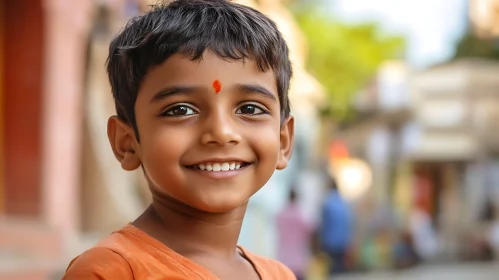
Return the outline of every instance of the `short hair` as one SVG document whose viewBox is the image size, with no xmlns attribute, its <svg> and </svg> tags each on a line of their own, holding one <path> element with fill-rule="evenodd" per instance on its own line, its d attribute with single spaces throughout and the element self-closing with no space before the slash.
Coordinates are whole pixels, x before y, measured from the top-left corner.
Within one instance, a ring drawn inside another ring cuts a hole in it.
<svg viewBox="0 0 499 280">
<path fill-rule="evenodd" d="M 287 45 L 274 22 L 258 11 L 249 7 L 223 0 L 177 0 L 163 2 L 152 6 L 151 10 L 143 15 L 132 18 L 110 44 L 107 70 L 118 117 L 132 125 L 138 138 L 138 133 L 134 109 L 140 85 L 145 75 L 154 67 L 161 64 L 174 54 L 181 54 L 193 60 L 200 60 L 205 50 L 209 50 L 221 58 L 239 60 L 249 59 L 255 62 L 260 71 L 272 70 L 275 75 L 280 105 L 281 122 L 290 115 L 290 107 L 288 95 L 290 81 L 292 74 L 292 69 Z"/>
</svg>

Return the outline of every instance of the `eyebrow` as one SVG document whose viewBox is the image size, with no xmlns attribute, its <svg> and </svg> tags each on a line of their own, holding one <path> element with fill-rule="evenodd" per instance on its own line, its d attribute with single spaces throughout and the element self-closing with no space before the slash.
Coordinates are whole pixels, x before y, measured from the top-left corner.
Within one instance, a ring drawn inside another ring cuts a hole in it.
<svg viewBox="0 0 499 280">
<path fill-rule="evenodd" d="M 238 84 L 234 86 L 237 91 L 238 91 L 246 93 L 256 93 L 261 95 L 269 99 L 274 102 L 278 102 L 276 97 L 273 93 L 262 86 L 253 84 Z"/>
<path fill-rule="evenodd" d="M 167 87 L 161 90 L 154 95 L 149 103 L 157 103 L 163 100 L 168 97 L 175 95 L 182 94 L 188 94 L 193 93 L 200 90 L 200 87 L 190 86 L 170 86 L 172 87 Z M 257 93 L 274 102 L 277 103 L 277 99 L 275 95 L 264 87 L 259 85 L 253 84 L 236 84 L 233 88 L 237 91 L 245 93 Z"/>
<path fill-rule="evenodd" d="M 175 95 L 182 94 L 187 94 L 192 93 L 199 90 L 199 88 L 197 87 L 181 86 L 171 86 L 173 87 L 168 87 L 161 90 L 154 95 L 151 100 L 150 103 L 157 103 L 163 100 L 168 97 Z"/>
</svg>

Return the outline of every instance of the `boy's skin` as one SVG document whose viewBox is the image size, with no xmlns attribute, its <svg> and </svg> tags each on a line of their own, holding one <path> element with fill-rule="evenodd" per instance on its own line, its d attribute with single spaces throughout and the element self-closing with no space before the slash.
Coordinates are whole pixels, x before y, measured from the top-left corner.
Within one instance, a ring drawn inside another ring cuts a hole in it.
<svg viewBox="0 0 499 280">
<path fill-rule="evenodd" d="M 292 151 L 294 122 L 291 116 L 282 121 L 275 75 L 271 69 L 263 73 L 252 60 L 225 60 L 207 50 L 198 62 L 177 53 L 147 73 L 140 86 L 135 106 L 135 113 L 139 142 L 131 125 L 114 116 L 108 121 L 108 135 L 114 153 L 125 170 L 133 170 L 142 167 L 150 187 L 153 203 L 133 224 L 171 249 L 209 269 L 220 279 L 260 279 L 250 262 L 245 259 L 237 248 L 237 242 L 249 198 L 265 184 L 276 169 L 282 169 L 286 167 Z M 196 170 L 190 167 L 207 162 L 245 162 L 250 164 L 238 170 L 215 172 Z M 212 85 L 217 79 L 221 84 L 221 91 L 216 94 Z M 171 94 L 156 99 L 157 94 L 166 90 Z M 178 117 L 167 114 L 184 114 Z M 169 110 L 179 105 L 185 107 Z"/>
</svg>

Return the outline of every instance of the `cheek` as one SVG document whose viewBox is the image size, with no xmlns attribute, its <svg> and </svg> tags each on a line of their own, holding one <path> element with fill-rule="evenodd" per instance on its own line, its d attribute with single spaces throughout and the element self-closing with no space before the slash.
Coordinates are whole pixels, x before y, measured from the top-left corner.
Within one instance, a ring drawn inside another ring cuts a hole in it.
<svg viewBox="0 0 499 280">
<path fill-rule="evenodd" d="M 278 159 L 278 155 L 280 147 L 280 132 L 273 127 L 266 127 L 258 130 L 258 133 L 252 133 L 247 135 L 248 139 L 256 153 L 259 161 L 262 162 L 262 160 L 269 164 L 276 164 Z"/>
<path fill-rule="evenodd" d="M 184 153 L 189 144 L 190 138 L 191 140 L 193 136 L 187 135 L 180 130 L 172 129 L 156 129 L 153 131 L 149 131 L 146 138 L 141 139 L 141 151 L 142 161 L 147 171 L 153 180 L 156 179 L 157 175 L 167 173 L 171 174 L 178 166 L 181 155 Z"/>
</svg>

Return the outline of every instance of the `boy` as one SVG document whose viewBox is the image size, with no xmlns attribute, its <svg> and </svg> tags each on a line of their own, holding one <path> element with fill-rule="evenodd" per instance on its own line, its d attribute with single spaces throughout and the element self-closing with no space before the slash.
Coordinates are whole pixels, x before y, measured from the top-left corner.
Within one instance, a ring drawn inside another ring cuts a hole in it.
<svg viewBox="0 0 499 280">
<path fill-rule="evenodd" d="M 72 261 L 63 279 L 295 279 L 293 273 L 279 262 L 256 256 L 236 244 L 249 198 L 268 181 L 275 169 L 284 169 L 291 155 L 293 139 L 293 124 L 287 95 L 291 73 L 287 45 L 271 20 L 253 9 L 223 0 L 180 0 L 158 5 L 145 15 L 131 20 L 111 44 L 108 62 L 108 72 L 118 114 L 108 120 L 108 136 L 114 153 L 124 170 L 143 169 L 154 200 L 147 210 L 132 223 L 113 233 L 98 244 Z"/>
<path fill-rule="evenodd" d="M 312 225 L 309 224 L 303 216 L 302 212 L 299 207 L 296 187 L 293 186 L 289 192 L 289 201 L 287 206 L 281 210 L 276 219 L 279 239 L 278 244 L 278 259 L 290 268 L 296 276 L 297 280 L 304 280 L 307 271 L 310 255 Z"/>
</svg>

